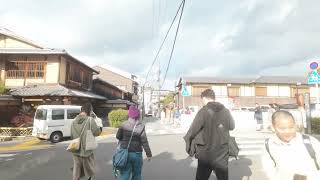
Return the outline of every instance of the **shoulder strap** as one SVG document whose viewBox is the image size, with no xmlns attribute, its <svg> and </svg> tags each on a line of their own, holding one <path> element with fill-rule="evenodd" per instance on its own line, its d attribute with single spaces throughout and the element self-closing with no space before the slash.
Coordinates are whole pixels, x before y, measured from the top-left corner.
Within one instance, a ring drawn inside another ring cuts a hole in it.
<svg viewBox="0 0 320 180">
<path fill-rule="evenodd" d="M 271 155 L 269 145 L 269 139 L 268 137 L 265 141 L 265 146 L 266 150 L 268 153 L 270 157 L 274 163 L 274 167 L 278 166 L 277 165 L 275 160 L 273 156 Z"/>
<path fill-rule="evenodd" d="M 320 170 L 319 164 L 318 164 L 315 151 L 312 145 L 310 140 L 310 136 L 304 134 L 302 135 L 303 139 L 303 142 L 309 154 L 312 158 L 313 159 L 317 169 Z"/>
<path fill-rule="evenodd" d="M 132 131 L 131 135 L 127 148 L 128 149 L 131 143 L 131 142 L 135 128 L 136 128 L 137 122 L 136 122 Z"/>
<path fill-rule="evenodd" d="M 87 119 L 84 126 L 83 127 L 79 136 L 80 138 L 83 133 L 85 128 L 88 121 L 88 119 Z M 89 120 L 90 120 L 90 119 L 89 118 Z"/>
</svg>

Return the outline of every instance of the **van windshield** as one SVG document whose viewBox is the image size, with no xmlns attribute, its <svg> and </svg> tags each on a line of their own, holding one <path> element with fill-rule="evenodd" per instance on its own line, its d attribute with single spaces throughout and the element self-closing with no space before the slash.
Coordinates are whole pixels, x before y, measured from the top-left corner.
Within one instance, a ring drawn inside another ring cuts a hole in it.
<svg viewBox="0 0 320 180">
<path fill-rule="evenodd" d="M 47 114 L 47 110 L 45 109 L 37 109 L 35 117 L 35 119 L 40 120 L 46 120 Z"/>
</svg>

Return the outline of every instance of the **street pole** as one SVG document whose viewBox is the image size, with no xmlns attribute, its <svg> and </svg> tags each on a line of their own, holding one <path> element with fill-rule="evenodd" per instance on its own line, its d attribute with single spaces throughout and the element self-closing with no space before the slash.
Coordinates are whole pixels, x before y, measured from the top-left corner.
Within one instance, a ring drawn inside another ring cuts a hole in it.
<svg viewBox="0 0 320 180">
<path fill-rule="evenodd" d="M 143 85 L 142 90 L 142 115 L 141 120 L 143 120 L 145 115 L 145 104 L 144 97 L 145 93 L 144 95 L 145 91 L 145 85 Z"/>
<path fill-rule="evenodd" d="M 160 69 L 161 67 L 160 66 L 160 62 L 159 60 L 159 64 L 158 79 L 158 118 L 161 118 L 161 114 L 160 103 L 160 91 L 161 87 L 160 76 L 161 74 Z"/>
<path fill-rule="evenodd" d="M 317 94 L 316 92 L 317 95 L 316 96 L 317 108 L 318 110 L 319 102 L 319 86 L 317 82 L 316 85 L 316 90 Z"/>
<path fill-rule="evenodd" d="M 306 116 L 306 120 L 307 130 L 306 128 L 307 134 L 311 134 L 311 116 L 310 101 L 310 95 L 309 93 L 305 93 L 304 99 L 305 105 Z"/>
</svg>

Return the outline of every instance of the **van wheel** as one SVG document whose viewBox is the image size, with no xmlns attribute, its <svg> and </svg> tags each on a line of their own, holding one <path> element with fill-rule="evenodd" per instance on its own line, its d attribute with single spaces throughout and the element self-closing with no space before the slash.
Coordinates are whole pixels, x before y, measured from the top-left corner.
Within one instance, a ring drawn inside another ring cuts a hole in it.
<svg viewBox="0 0 320 180">
<path fill-rule="evenodd" d="M 60 132 L 53 132 L 50 137 L 50 141 L 53 143 L 57 143 L 61 141 L 62 139 L 62 133 Z"/>
</svg>

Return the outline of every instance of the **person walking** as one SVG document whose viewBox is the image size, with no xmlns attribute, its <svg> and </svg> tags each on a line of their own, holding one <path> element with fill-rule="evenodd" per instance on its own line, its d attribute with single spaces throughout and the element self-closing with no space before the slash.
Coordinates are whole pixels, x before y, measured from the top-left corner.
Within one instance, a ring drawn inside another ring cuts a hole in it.
<svg viewBox="0 0 320 180">
<path fill-rule="evenodd" d="M 297 125 L 295 120 L 292 114 L 287 111 L 281 110 L 275 112 L 272 116 L 272 127 L 275 133 L 270 138 L 266 140 L 264 152 L 262 158 L 262 164 L 265 171 L 270 180 L 320 180 L 320 142 L 316 139 L 314 137 L 297 132 Z"/>
<path fill-rule="evenodd" d="M 146 155 L 149 162 L 151 160 L 152 154 L 147 137 L 145 127 L 140 121 L 139 123 L 140 111 L 134 106 L 130 106 L 128 114 L 128 120 L 123 123 L 119 128 L 115 137 L 119 140 L 120 148 L 128 148 L 129 153 L 128 156 L 128 161 L 126 167 L 120 170 L 120 180 L 141 180 L 141 177 L 143 161 L 142 153 L 144 148 Z M 131 143 L 129 145 L 130 138 L 131 138 Z M 131 136 L 132 134 L 132 139 Z"/>
<path fill-rule="evenodd" d="M 86 132 L 87 130 L 91 130 L 93 135 L 97 136 L 101 134 L 101 131 L 94 120 L 90 116 L 92 109 L 91 103 L 86 103 L 85 105 L 81 107 L 81 111 L 79 115 L 76 117 L 72 123 L 71 128 L 71 139 L 75 139 L 80 137 L 80 148 L 77 152 L 73 152 L 73 180 L 79 180 L 82 178 L 87 178 L 88 180 L 92 180 L 92 177 L 95 173 L 95 161 L 94 154 L 92 150 L 87 150 L 85 149 L 86 145 L 86 133 L 82 133 L 82 132 Z"/>
<path fill-rule="evenodd" d="M 257 103 L 255 104 L 256 108 L 255 106 L 254 119 L 255 119 L 257 124 L 256 125 L 256 130 L 258 131 L 262 130 L 263 126 L 263 117 L 261 108 L 259 104 Z"/>
<path fill-rule="evenodd" d="M 205 106 L 201 108 L 195 117 L 184 139 L 186 142 L 186 149 L 187 153 L 191 156 L 195 156 L 198 160 L 198 165 L 196 175 L 196 180 L 208 180 L 213 170 L 214 171 L 218 180 L 228 180 L 228 170 L 229 148 L 228 144 L 230 136 L 229 131 L 234 129 L 235 126 L 234 121 L 230 112 L 225 106 L 218 102 L 215 102 L 215 92 L 211 89 L 207 89 L 201 93 L 201 97 L 203 102 Z"/>
</svg>

